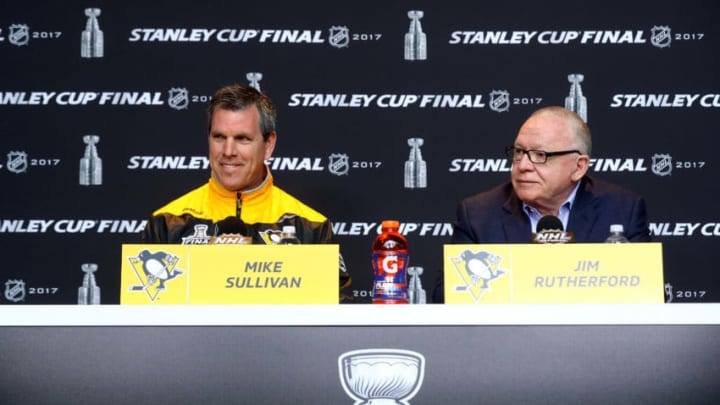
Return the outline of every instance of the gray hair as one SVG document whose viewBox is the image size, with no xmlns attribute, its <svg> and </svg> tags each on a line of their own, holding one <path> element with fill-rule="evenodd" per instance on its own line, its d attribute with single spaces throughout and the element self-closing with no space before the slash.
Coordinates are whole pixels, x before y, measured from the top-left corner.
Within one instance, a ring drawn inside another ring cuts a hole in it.
<svg viewBox="0 0 720 405">
<path fill-rule="evenodd" d="M 591 155 L 592 147 L 592 141 L 590 129 L 580 116 L 574 112 L 563 107 L 555 106 L 550 106 L 539 109 L 532 113 L 530 117 L 544 115 L 551 115 L 563 119 L 571 125 L 572 135 L 579 144 L 581 150 L 584 154 Z"/>
</svg>

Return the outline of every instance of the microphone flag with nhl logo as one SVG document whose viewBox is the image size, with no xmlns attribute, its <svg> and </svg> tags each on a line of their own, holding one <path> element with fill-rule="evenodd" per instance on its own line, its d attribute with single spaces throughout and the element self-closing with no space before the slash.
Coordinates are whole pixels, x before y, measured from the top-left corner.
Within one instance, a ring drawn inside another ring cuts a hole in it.
<svg viewBox="0 0 720 405">
<path fill-rule="evenodd" d="M 551 243 L 574 243 L 575 239 L 573 233 L 564 231 L 564 227 L 560 219 L 553 215 L 545 215 L 539 220 L 536 228 L 536 232 L 532 234 L 532 243 L 540 243 L 544 244 Z"/>
</svg>

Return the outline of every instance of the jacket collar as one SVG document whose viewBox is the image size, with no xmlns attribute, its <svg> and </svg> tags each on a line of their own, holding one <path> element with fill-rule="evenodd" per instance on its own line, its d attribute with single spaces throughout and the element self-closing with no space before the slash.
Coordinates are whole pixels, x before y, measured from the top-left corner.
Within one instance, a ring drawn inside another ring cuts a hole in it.
<svg viewBox="0 0 720 405">
<path fill-rule="evenodd" d="M 593 180 L 586 175 L 582 180 L 578 188 L 568 220 L 567 231 L 572 232 L 577 240 L 585 240 L 589 238 L 590 231 L 597 219 L 598 215 L 593 192 Z M 526 215 L 522 210 L 522 202 L 512 188 L 512 183 L 510 182 L 505 186 L 510 188 L 511 192 L 503 205 L 503 209 L 507 214 L 501 219 L 507 241 L 513 241 L 530 242 L 532 232 L 530 222 Z"/>
</svg>

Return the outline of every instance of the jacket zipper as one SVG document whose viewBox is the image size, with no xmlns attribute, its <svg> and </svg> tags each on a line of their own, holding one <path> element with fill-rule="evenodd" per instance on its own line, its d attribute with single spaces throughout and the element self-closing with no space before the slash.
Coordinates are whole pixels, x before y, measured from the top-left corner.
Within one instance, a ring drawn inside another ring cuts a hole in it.
<svg viewBox="0 0 720 405">
<path fill-rule="evenodd" d="M 242 205 L 241 193 L 237 193 L 236 213 L 236 217 L 239 218 L 241 218 Z"/>
</svg>

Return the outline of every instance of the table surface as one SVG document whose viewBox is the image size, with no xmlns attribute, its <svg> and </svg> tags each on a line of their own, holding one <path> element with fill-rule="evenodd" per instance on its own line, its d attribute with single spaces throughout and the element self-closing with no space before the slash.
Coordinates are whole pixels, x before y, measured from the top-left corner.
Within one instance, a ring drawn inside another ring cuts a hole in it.
<svg viewBox="0 0 720 405">
<path fill-rule="evenodd" d="M 0 306 L 0 326 L 244 326 L 348 326 L 479 325 L 720 325 L 720 304 L 626 304 L 608 305 L 602 304 L 560 305 L 389 305 L 356 304 L 352 305 L 102 305 L 94 306 L 52 305 Z"/>
</svg>

